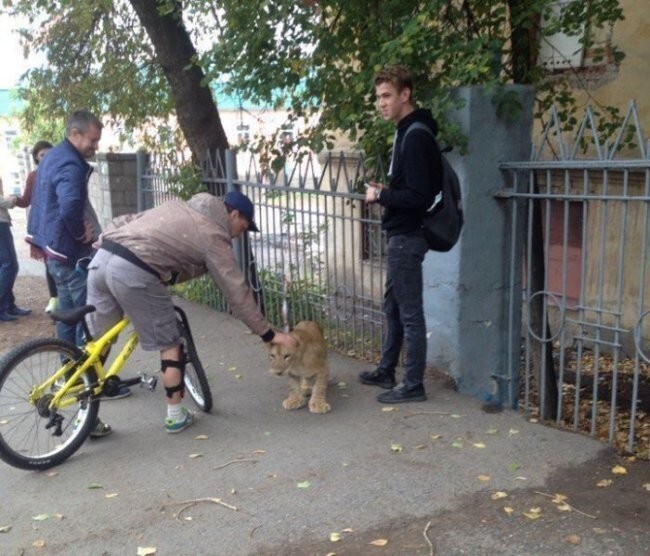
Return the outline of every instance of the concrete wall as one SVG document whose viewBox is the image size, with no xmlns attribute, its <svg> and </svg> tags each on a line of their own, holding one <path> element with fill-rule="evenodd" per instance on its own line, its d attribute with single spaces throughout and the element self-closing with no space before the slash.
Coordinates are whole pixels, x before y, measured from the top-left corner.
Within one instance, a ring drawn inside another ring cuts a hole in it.
<svg viewBox="0 0 650 556">
<path fill-rule="evenodd" d="M 90 200 L 97 213 L 100 222 L 103 228 L 115 217 L 125 214 L 137 212 L 137 183 L 136 154 L 98 153 L 97 162 L 89 184 L 89 194 Z"/>
<path fill-rule="evenodd" d="M 528 87 L 514 86 L 525 108 L 519 122 L 508 123 L 498 119 L 490 97 L 479 87 L 462 88 L 456 92 L 466 105 L 450 115 L 469 139 L 469 153 L 462 156 L 452 153 L 446 155 L 460 177 L 465 215 L 465 227 L 458 244 L 448 253 L 429 252 L 424 263 L 425 312 L 428 332 L 428 361 L 455 376 L 460 391 L 487 401 L 502 400 L 493 376 L 505 374 L 508 358 L 507 334 L 510 269 L 508 256 L 511 238 L 510 222 L 506 207 L 495 198 L 495 193 L 505 186 L 498 163 L 529 159 L 531 148 L 533 92 Z"/>
</svg>

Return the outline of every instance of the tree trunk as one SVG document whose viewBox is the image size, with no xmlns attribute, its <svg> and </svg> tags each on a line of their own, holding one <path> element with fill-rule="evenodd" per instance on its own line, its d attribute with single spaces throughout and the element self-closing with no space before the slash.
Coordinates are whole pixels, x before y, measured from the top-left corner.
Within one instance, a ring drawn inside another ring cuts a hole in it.
<svg viewBox="0 0 650 556">
<path fill-rule="evenodd" d="M 202 69 L 195 65 L 196 50 L 183 23 L 181 2 L 174 2 L 174 10 L 163 15 L 158 12 L 159 2 L 156 0 L 129 0 L 154 47 L 158 62 L 163 70 L 172 92 L 178 121 L 195 161 L 203 165 L 209 153 L 228 148 L 228 143 L 212 93 L 208 86 L 202 83 L 205 77 Z"/>
<path fill-rule="evenodd" d="M 512 78 L 514 83 L 531 84 L 531 70 L 536 67 L 540 41 L 539 27 L 542 16 L 538 13 L 524 18 L 522 14 L 526 13 L 535 0 L 507 0 L 510 12 L 512 57 Z"/>
</svg>

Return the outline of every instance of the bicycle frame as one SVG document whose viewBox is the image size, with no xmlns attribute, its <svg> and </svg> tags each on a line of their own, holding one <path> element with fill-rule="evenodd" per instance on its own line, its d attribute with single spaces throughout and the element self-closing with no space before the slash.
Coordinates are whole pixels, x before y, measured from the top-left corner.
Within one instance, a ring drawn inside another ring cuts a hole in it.
<svg viewBox="0 0 650 556">
<path fill-rule="evenodd" d="M 59 381 L 65 380 L 64 384 L 54 394 L 48 406 L 50 410 L 67 407 L 84 398 L 98 397 L 101 393 L 106 379 L 119 374 L 139 342 L 139 337 L 135 331 L 131 332 L 125 344 L 106 371 L 102 360 L 102 356 L 108 347 L 117 341 L 118 336 L 129 324 L 130 320 L 125 316 L 103 335 L 99 339 L 87 341 L 83 347 L 83 363 L 78 365 L 79 361 L 68 361 L 49 378 L 44 382 L 34 387 L 29 396 L 30 401 L 33 405 Z M 88 391 L 83 383 L 79 384 L 79 379 L 90 367 L 96 371 L 98 381 Z"/>
</svg>

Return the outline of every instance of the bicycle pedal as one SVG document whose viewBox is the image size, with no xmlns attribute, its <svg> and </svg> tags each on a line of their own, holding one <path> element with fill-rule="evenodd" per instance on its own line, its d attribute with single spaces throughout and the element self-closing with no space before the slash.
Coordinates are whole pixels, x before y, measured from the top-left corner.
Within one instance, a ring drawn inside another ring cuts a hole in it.
<svg viewBox="0 0 650 556">
<path fill-rule="evenodd" d="M 141 388 L 146 386 L 150 391 L 154 391 L 156 387 L 158 378 L 154 376 L 149 376 L 145 373 L 142 374 L 140 384 Z"/>
</svg>

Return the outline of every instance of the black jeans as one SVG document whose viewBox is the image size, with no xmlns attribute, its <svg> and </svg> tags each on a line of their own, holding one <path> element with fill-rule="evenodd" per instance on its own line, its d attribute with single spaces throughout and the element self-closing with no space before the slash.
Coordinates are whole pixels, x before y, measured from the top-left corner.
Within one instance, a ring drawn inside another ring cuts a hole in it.
<svg viewBox="0 0 650 556">
<path fill-rule="evenodd" d="M 406 339 L 407 356 L 403 383 L 409 388 L 421 385 L 426 364 L 426 352 L 427 348 L 426 327 L 423 308 L 423 286 L 422 265 L 428 246 L 423 236 L 419 234 L 413 235 L 398 235 L 390 237 L 388 243 L 388 264 L 384 305 L 384 311 L 387 321 L 387 326 L 382 345 L 382 356 L 378 368 L 391 373 L 395 371 L 404 339 Z"/>
</svg>

